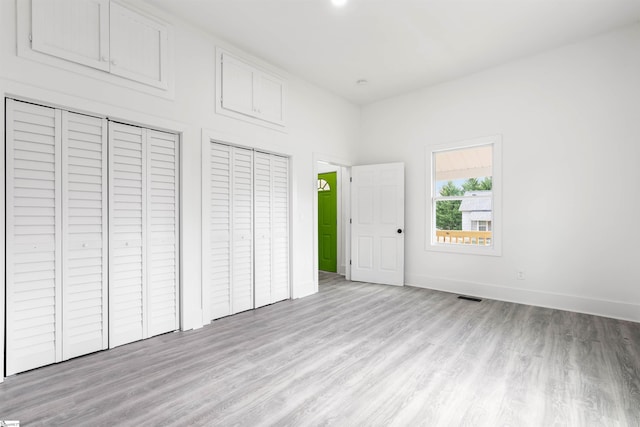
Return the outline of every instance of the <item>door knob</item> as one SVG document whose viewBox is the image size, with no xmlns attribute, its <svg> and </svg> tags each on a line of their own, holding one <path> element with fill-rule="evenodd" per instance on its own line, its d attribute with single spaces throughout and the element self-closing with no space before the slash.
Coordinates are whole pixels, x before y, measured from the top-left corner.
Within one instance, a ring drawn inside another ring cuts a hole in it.
<svg viewBox="0 0 640 427">
<path fill-rule="evenodd" d="M 403 230 L 400 228 L 398 228 L 397 231 L 398 234 L 402 234 Z"/>
</svg>

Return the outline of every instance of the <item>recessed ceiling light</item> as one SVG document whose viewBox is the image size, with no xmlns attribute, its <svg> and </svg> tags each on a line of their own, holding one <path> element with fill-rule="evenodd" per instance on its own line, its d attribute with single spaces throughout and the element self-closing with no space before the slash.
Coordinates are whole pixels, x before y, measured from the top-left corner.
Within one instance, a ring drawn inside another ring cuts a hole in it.
<svg viewBox="0 0 640 427">
<path fill-rule="evenodd" d="M 341 7 L 345 5 L 347 1 L 348 0 L 331 0 L 332 4 L 337 7 Z"/>
<path fill-rule="evenodd" d="M 363 86 L 368 84 L 368 80 L 364 79 L 360 79 L 356 81 L 356 84 L 360 86 Z"/>
</svg>

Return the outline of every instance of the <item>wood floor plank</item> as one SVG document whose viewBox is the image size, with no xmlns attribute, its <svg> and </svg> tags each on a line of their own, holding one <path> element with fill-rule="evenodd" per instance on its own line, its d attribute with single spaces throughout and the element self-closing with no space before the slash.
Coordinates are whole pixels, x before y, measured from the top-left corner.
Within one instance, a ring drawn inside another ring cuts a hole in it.
<svg viewBox="0 0 640 427">
<path fill-rule="evenodd" d="M 545 426 L 549 425 L 640 426 L 640 324 L 569 312 L 489 300 L 474 302 L 459 300 L 456 295 L 423 289 L 349 282 L 337 274 L 321 273 L 319 294 L 298 300 L 286 301 L 217 320 L 199 330 L 167 334 L 10 377 L 0 387 L 0 419 L 20 419 L 24 425 L 118 426 L 314 426 L 318 425 L 461 426 Z"/>
</svg>

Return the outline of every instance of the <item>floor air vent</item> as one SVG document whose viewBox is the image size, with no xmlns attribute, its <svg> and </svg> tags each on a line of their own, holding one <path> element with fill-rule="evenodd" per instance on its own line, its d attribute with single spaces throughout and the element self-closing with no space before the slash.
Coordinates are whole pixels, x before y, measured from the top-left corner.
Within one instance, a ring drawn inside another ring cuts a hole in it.
<svg viewBox="0 0 640 427">
<path fill-rule="evenodd" d="M 466 296 L 461 296 L 463 295 L 459 296 L 458 295 L 458 300 L 459 299 L 476 302 L 481 302 L 482 300 L 482 299 L 474 297 Z"/>
</svg>

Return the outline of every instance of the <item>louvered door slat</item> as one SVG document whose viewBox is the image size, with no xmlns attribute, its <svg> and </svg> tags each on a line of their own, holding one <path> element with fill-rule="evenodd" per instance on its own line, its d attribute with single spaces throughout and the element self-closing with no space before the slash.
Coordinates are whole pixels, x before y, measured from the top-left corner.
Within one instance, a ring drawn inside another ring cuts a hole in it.
<svg viewBox="0 0 640 427">
<path fill-rule="evenodd" d="M 61 206 L 60 183 L 61 176 L 60 111 L 7 99 L 6 108 L 6 150 L 7 156 L 6 179 L 6 345 L 6 374 L 9 375 L 58 361 L 62 359 L 62 350 L 60 309 L 62 277 L 61 258 Z"/>
<path fill-rule="evenodd" d="M 157 131 L 147 130 L 147 156 L 148 162 L 147 185 L 147 220 L 148 236 L 147 305 L 148 337 L 178 329 L 178 228 L 178 154 L 177 135 Z M 171 186 L 164 185 L 169 182 Z"/>
<path fill-rule="evenodd" d="M 254 234 L 255 238 L 254 247 L 255 279 L 254 277 L 255 307 L 260 307 L 271 303 L 272 250 L 271 237 L 272 209 L 272 194 L 271 177 L 272 173 L 271 156 L 257 151 L 254 155 Z"/>
<path fill-rule="evenodd" d="M 107 348 L 108 343 L 107 304 L 107 207 L 107 120 L 64 111 L 62 115 L 63 143 L 62 147 L 63 185 L 63 359 L 70 358 Z"/>
<path fill-rule="evenodd" d="M 110 122 L 109 127 L 110 167 L 109 180 L 109 220 L 110 224 L 109 243 L 109 346 L 113 347 L 145 338 L 144 303 L 146 296 L 146 276 L 144 272 L 146 265 L 145 229 L 146 217 L 146 162 L 143 149 L 147 131 L 137 127 Z"/>
<path fill-rule="evenodd" d="M 288 159 L 280 156 L 271 155 L 272 167 L 272 190 L 273 198 L 271 231 L 272 235 L 272 291 L 271 302 L 279 301 L 290 298 L 289 259 L 289 170 Z"/>
<path fill-rule="evenodd" d="M 250 309 L 254 307 L 253 282 L 253 165 L 253 151 L 239 148 L 232 148 L 232 180 L 231 184 L 232 194 L 231 202 L 232 206 L 232 249 L 231 264 L 232 268 L 231 295 L 232 314 Z"/>
</svg>

